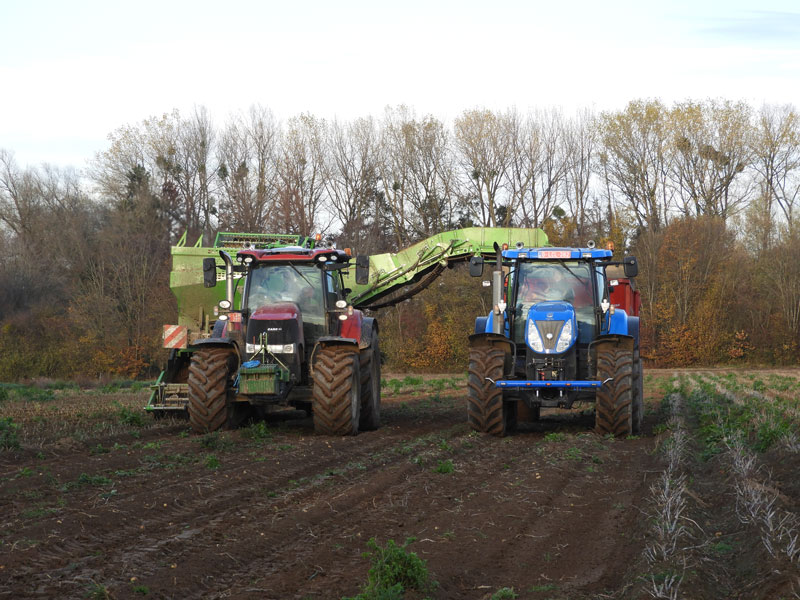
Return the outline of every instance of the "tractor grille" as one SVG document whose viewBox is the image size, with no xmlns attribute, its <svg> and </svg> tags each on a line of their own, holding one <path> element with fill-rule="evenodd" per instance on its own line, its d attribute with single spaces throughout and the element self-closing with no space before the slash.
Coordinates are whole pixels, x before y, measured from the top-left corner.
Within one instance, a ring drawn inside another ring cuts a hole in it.
<svg viewBox="0 0 800 600">
<path fill-rule="evenodd" d="M 285 344 L 298 343 L 300 339 L 300 334 L 297 321 L 293 320 L 270 320 L 250 319 L 247 328 L 246 342 L 252 344 L 259 344 L 261 333 L 267 333 L 267 344 Z"/>
<path fill-rule="evenodd" d="M 556 321 L 552 320 L 546 321 L 535 321 L 536 326 L 540 333 L 541 334 L 545 349 L 552 350 L 556 345 L 559 333 L 565 322 L 560 320 Z M 550 334 L 550 338 L 548 340 L 548 334 Z"/>
</svg>

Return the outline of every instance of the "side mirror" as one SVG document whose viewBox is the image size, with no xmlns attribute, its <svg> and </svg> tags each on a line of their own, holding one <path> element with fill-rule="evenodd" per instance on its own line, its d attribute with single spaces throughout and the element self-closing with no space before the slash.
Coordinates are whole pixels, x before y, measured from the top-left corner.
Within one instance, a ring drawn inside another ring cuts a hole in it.
<svg viewBox="0 0 800 600">
<path fill-rule="evenodd" d="M 216 275 L 216 267 L 215 258 L 210 257 L 203 259 L 203 277 L 204 287 L 208 288 L 215 287 L 217 282 Z"/>
<path fill-rule="evenodd" d="M 635 257 L 631 256 L 623 258 L 624 273 L 627 278 L 635 278 L 638 274 L 638 263 Z"/>
<path fill-rule="evenodd" d="M 484 267 L 484 261 L 483 257 L 479 256 L 474 256 L 470 258 L 469 268 L 469 272 L 470 276 L 474 277 L 478 277 L 482 276 Z"/>
<path fill-rule="evenodd" d="M 356 257 L 356 283 L 359 285 L 367 285 L 369 282 L 369 257 L 365 255 L 360 255 Z"/>
</svg>

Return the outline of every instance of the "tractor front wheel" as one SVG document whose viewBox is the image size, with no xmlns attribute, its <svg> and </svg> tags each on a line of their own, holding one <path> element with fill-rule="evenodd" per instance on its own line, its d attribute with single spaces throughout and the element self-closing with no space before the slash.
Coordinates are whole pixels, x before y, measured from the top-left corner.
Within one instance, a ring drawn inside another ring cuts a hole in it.
<svg viewBox="0 0 800 600">
<path fill-rule="evenodd" d="M 371 430 L 377 430 L 380 426 L 381 365 L 380 360 L 379 340 L 377 332 L 373 330 L 369 347 L 361 351 L 359 356 L 361 375 L 361 410 L 359 428 L 364 431 Z"/>
<path fill-rule="evenodd" d="M 629 350 L 610 345 L 597 349 L 597 378 L 602 381 L 610 380 L 599 388 L 596 397 L 596 432 L 602 435 L 610 434 L 618 437 L 627 436 L 632 433 L 633 369 L 633 353 Z"/>
<path fill-rule="evenodd" d="M 507 426 L 512 424 L 513 419 L 510 414 L 506 414 L 511 408 L 505 406 L 502 396 L 502 390 L 493 385 L 495 380 L 502 379 L 505 354 L 501 349 L 489 346 L 478 346 L 470 349 L 469 362 L 468 395 L 468 402 L 467 411 L 469 424 L 473 430 L 499 436 L 505 435 Z"/>
<path fill-rule="evenodd" d="M 233 410 L 232 403 L 229 397 L 231 386 L 231 375 L 236 371 L 237 357 L 232 349 L 218 347 L 198 350 L 192 354 L 188 375 L 189 395 L 188 413 L 191 426 L 195 433 L 204 433 L 216 431 L 229 423 L 229 412 Z"/>
<path fill-rule="evenodd" d="M 330 346 L 319 349 L 316 354 L 313 373 L 313 417 L 315 433 L 326 435 L 354 435 L 358 434 L 360 415 L 360 386 L 359 353 L 351 347 Z"/>
</svg>

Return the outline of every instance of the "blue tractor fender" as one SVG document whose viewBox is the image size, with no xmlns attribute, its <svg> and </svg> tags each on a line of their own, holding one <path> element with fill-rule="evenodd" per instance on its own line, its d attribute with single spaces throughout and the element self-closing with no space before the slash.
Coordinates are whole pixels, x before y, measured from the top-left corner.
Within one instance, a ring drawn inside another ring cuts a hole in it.
<svg viewBox="0 0 800 600">
<path fill-rule="evenodd" d="M 487 317 L 477 317 L 475 324 L 475 333 L 493 333 L 493 324 L 494 314 L 490 313 Z M 505 312 L 504 315 L 504 334 L 506 337 L 510 337 L 509 321 L 505 317 Z"/>
<path fill-rule="evenodd" d="M 601 333 L 603 334 L 616 335 L 620 334 L 624 335 L 628 335 L 629 331 L 628 324 L 629 318 L 625 310 L 617 309 L 612 314 L 610 311 L 606 312 L 603 322 Z"/>
<path fill-rule="evenodd" d="M 639 317 L 634 317 L 632 316 L 627 318 L 627 323 L 628 327 L 627 334 L 634 338 L 635 345 L 635 349 L 639 348 L 640 327 L 639 326 Z"/>
<path fill-rule="evenodd" d="M 475 326 L 474 333 L 484 333 L 492 331 L 489 324 L 489 317 L 477 317 L 475 322 Z"/>
<path fill-rule="evenodd" d="M 612 314 L 606 314 L 602 333 L 612 335 L 627 335 L 634 338 L 635 348 L 639 348 L 639 317 L 628 316 L 625 310 L 618 309 Z"/>
</svg>

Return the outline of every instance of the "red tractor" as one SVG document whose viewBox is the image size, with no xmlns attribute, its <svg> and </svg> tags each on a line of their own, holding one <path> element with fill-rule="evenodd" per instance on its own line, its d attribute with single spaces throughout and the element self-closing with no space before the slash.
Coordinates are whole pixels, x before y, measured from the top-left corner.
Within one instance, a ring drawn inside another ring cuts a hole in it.
<svg viewBox="0 0 800 600">
<path fill-rule="evenodd" d="M 194 340 L 182 355 L 188 363 L 188 413 L 192 428 L 197 432 L 215 431 L 225 426 L 236 426 L 254 413 L 259 417 L 281 406 L 292 406 L 312 413 L 315 432 L 332 435 L 353 435 L 362 430 L 378 429 L 380 422 L 380 357 L 377 322 L 349 306 L 341 272 L 349 267 L 351 256 L 344 251 L 333 248 L 316 248 L 309 244 L 305 246 L 284 246 L 238 251 L 236 266 L 227 251 L 218 252 L 224 264 L 226 285 L 225 299 L 219 302 L 217 319 L 209 338 Z M 213 257 L 204 259 L 204 285 L 210 287 L 216 286 L 218 265 Z M 244 281 L 240 307 L 234 307 L 235 285 Z"/>
</svg>

